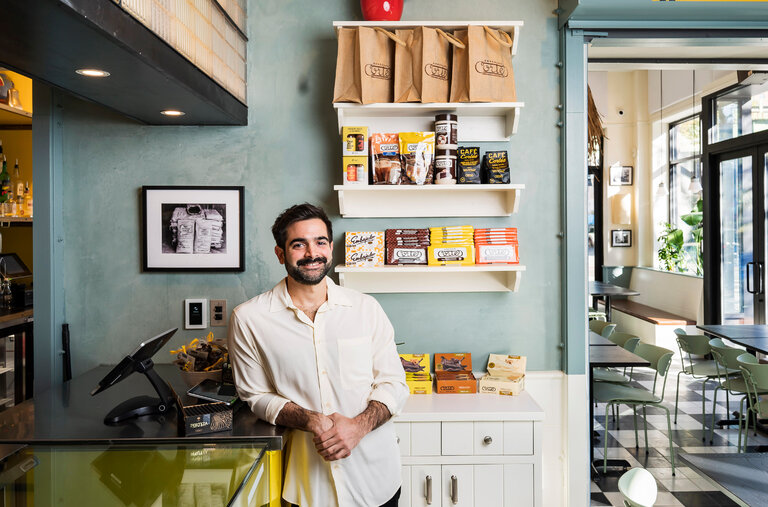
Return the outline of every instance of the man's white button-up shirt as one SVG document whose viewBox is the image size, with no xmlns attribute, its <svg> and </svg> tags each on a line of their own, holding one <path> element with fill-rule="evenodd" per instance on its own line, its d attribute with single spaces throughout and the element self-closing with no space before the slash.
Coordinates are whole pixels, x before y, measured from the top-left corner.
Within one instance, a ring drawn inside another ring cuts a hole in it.
<svg viewBox="0 0 768 507">
<path fill-rule="evenodd" d="M 408 396 L 404 372 L 395 347 L 393 328 L 378 302 L 370 296 L 336 285 L 327 276 L 327 301 L 318 309 L 314 322 L 292 303 L 285 279 L 272 289 L 236 307 L 230 319 L 229 337 L 230 357 L 239 395 L 259 418 L 273 424 L 283 406 L 290 401 L 304 408 L 328 415 L 337 412 L 347 417 L 356 417 L 373 400 L 383 403 L 393 416 L 400 412 Z M 393 423 L 389 421 L 365 436 L 347 458 L 327 463 L 316 451 L 311 433 L 297 430 L 288 432 L 283 497 L 286 501 L 303 506 L 378 506 L 389 500 L 399 487 L 401 480 L 399 452 Z"/>
</svg>

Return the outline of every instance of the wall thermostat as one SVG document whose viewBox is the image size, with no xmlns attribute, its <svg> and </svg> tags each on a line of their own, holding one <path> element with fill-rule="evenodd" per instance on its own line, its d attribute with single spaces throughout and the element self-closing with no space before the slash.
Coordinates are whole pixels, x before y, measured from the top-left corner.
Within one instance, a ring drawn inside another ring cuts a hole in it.
<svg viewBox="0 0 768 507">
<path fill-rule="evenodd" d="M 207 299 L 185 299 L 185 329 L 204 329 L 208 327 L 208 318 Z"/>
</svg>

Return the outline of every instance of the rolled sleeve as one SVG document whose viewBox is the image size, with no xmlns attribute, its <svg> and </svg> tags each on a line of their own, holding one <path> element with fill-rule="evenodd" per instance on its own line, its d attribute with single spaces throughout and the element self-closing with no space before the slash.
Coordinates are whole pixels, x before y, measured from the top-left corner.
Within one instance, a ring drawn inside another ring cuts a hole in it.
<svg viewBox="0 0 768 507">
<path fill-rule="evenodd" d="M 397 352 L 394 337 L 394 330 L 389 320 L 380 305 L 376 302 L 376 314 L 373 341 L 373 372 L 374 380 L 368 401 L 377 401 L 383 403 L 388 409 L 391 415 L 397 415 L 402 410 L 409 395 L 409 390 L 405 380 L 405 374 Z"/>
<path fill-rule="evenodd" d="M 289 400 L 277 394 L 268 375 L 263 366 L 253 339 L 252 333 L 240 320 L 234 311 L 231 316 L 228 336 L 229 356 L 236 387 L 240 399 L 247 403 L 254 414 L 261 419 L 274 425 L 278 414 Z"/>
</svg>

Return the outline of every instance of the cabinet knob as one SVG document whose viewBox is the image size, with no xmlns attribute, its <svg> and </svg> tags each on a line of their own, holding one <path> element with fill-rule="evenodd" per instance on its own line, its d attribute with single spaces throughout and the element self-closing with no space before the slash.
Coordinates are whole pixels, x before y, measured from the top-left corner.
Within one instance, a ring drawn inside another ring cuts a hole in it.
<svg viewBox="0 0 768 507">
<path fill-rule="evenodd" d="M 398 435 L 396 438 L 398 444 L 400 443 L 400 439 Z"/>
<path fill-rule="evenodd" d="M 432 502 L 432 479 L 431 475 L 427 475 L 426 477 L 425 484 L 425 492 L 426 504 L 431 506 Z"/>
<path fill-rule="evenodd" d="M 485 436 L 483 440 L 483 443 L 486 445 L 490 445 L 493 441 L 492 437 L 490 436 Z"/>
</svg>

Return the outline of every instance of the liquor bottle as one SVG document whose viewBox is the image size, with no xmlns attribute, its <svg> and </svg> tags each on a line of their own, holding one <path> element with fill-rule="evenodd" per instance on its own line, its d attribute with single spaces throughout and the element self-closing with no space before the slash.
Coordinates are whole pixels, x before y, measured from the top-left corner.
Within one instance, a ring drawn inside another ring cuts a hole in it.
<svg viewBox="0 0 768 507">
<path fill-rule="evenodd" d="M 18 159 L 16 159 L 13 173 L 12 186 L 12 191 L 14 194 L 16 208 L 14 216 L 25 216 L 24 203 L 24 182 L 21 177 Z"/>
<path fill-rule="evenodd" d="M 26 180 L 24 195 L 25 212 L 26 216 L 31 217 L 33 216 L 33 204 L 32 193 L 29 186 L 29 182 Z"/>
<path fill-rule="evenodd" d="M 10 176 L 7 170 L 7 160 L 4 154 L 3 156 L 2 161 L 2 171 L 0 171 L 0 206 L 2 209 L 2 216 L 8 216 L 8 206 L 7 204 L 9 199 L 12 194 L 11 189 L 11 181 Z"/>
</svg>

